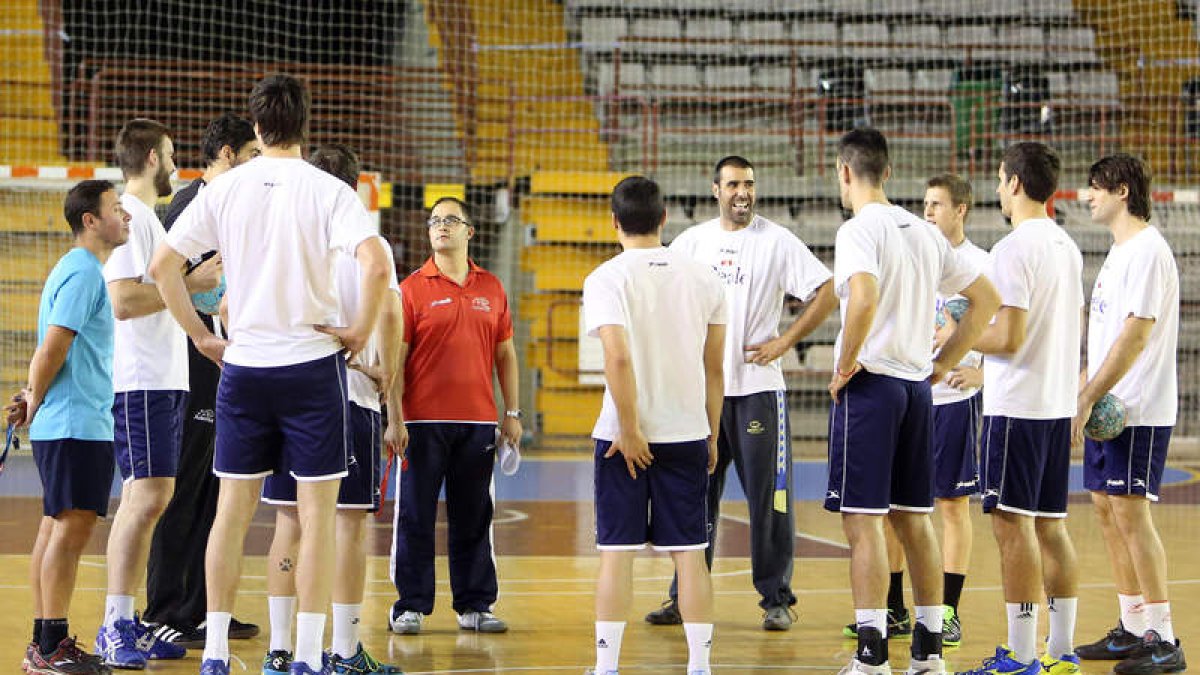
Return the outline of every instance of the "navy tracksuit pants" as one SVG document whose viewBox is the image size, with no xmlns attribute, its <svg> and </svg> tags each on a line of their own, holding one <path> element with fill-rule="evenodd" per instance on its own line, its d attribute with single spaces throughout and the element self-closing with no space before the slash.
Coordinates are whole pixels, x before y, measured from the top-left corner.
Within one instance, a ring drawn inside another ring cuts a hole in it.
<svg viewBox="0 0 1200 675">
<path fill-rule="evenodd" d="M 496 424 L 440 423 L 408 423 L 410 439 L 406 455 L 406 467 L 400 472 L 397 489 L 392 558 L 392 578 L 399 595 L 393 609 L 393 616 L 405 611 L 415 611 L 427 615 L 433 612 L 435 596 L 434 558 L 436 517 L 439 494 L 445 483 L 448 538 L 449 567 L 453 609 L 459 614 L 469 611 L 490 611 L 497 597 L 498 589 L 491 539 L 493 508 L 492 484 L 495 455 Z"/>
</svg>

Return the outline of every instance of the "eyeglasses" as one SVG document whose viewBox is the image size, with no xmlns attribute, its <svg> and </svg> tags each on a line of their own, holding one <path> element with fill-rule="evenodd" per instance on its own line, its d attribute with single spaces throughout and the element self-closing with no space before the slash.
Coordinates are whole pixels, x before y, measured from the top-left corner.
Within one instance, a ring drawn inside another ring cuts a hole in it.
<svg viewBox="0 0 1200 675">
<path fill-rule="evenodd" d="M 434 228 L 444 225 L 449 228 L 453 229 L 458 227 L 468 225 L 467 221 L 454 215 L 453 215 L 442 218 L 432 217 L 428 219 L 427 223 L 430 228 Z"/>
</svg>

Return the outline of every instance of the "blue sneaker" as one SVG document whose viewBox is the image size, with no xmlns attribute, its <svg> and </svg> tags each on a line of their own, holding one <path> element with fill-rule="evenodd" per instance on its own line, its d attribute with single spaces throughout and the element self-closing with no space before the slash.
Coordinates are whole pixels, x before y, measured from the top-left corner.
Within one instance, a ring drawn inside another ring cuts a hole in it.
<svg viewBox="0 0 1200 675">
<path fill-rule="evenodd" d="M 126 619 L 121 619 L 108 626 L 101 626 L 98 632 L 96 640 L 96 652 L 106 665 L 114 668 L 125 669 L 144 669 L 147 664 L 146 656 L 138 649 L 138 636 L 134 621 Z"/>
<path fill-rule="evenodd" d="M 398 667 L 382 663 L 377 660 L 366 651 L 361 643 L 358 643 L 356 652 L 352 657 L 344 658 L 334 654 L 331 659 L 334 674 L 342 675 L 404 675 L 403 671 Z"/>
<path fill-rule="evenodd" d="M 135 613 L 134 624 L 136 639 L 135 646 L 147 660 L 171 660 L 184 658 L 187 653 L 186 648 L 181 645 L 166 641 L 162 637 L 163 632 L 170 629 L 164 625 L 152 626 L 142 623 Z"/>
<path fill-rule="evenodd" d="M 289 667 L 289 675 L 333 675 L 332 663 L 328 653 L 322 653 L 321 662 L 321 667 L 319 671 L 312 670 L 307 663 L 300 661 L 293 660 Z"/>
<path fill-rule="evenodd" d="M 230 675 L 230 666 L 228 661 L 217 659 L 207 659 L 202 662 L 200 670 L 200 675 Z"/>
<path fill-rule="evenodd" d="M 980 668 L 967 671 L 959 671 L 955 675 L 1036 675 L 1042 672 L 1042 663 L 1036 659 L 1027 665 L 1014 659 L 1011 650 L 1003 646 L 996 648 L 995 655 L 984 660 Z"/>
<path fill-rule="evenodd" d="M 262 668 L 262 675 L 287 675 L 293 659 L 293 652 L 285 650 L 272 650 L 267 653 L 264 658 Z"/>
</svg>

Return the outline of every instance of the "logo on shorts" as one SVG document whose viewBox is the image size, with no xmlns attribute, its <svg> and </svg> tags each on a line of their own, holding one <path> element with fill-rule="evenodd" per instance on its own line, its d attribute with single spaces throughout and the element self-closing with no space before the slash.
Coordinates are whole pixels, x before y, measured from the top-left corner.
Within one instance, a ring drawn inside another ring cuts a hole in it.
<svg viewBox="0 0 1200 675">
<path fill-rule="evenodd" d="M 983 498 L 986 499 L 992 497 L 998 498 L 999 494 L 998 490 L 994 489 L 986 489 L 983 494 Z"/>
<path fill-rule="evenodd" d="M 1142 479 L 1134 479 L 1132 483 L 1132 487 L 1137 488 L 1145 488 L 1147 483 Z"/>
<path fill-rule="evenodd" d="M 960 481 L 956 483 L 956 488 L 969 488 L 977 486 L 978 479 L 973 479 L 969 481 Z"/>
<path fill-rule="evenodd" d="M 840 499 L 840 493 L 835 490 L 829 490 L 827 493 L 826 499 Z"/>
<path fill-rule="evenodd" d="M 214 409 L 200 409 L 195 412 L 193 419 L 196 421 L 210 424 L 214 423 L 215 417 Z"/>
<path fill-rule="evenodd" d="M 452 299 L 447 297 L 442 299 L 432 301 L 430 304 L 430 307 L 435 307 L 452 303 Z"/>
<path fill-rule="evenodd" d="M 758 420 L 753 420 L 747 425 L 746 432 L 753 435 L 758 435 L 763 433 L 765 429 L 764 425 Z"/>
<path fill-rule="evenodd" d="M 1105 484 L 1109 487 L 1125 487 L 1125 481 L 1120 479 L 1108 479 Z"/>
<path fill-rule="evenodd" d="M 491 310 L 489 298 L 483 297 L 476 297 L 472 299 L 472 309 L 477 311 L 490 312 Z"/>
</svg>

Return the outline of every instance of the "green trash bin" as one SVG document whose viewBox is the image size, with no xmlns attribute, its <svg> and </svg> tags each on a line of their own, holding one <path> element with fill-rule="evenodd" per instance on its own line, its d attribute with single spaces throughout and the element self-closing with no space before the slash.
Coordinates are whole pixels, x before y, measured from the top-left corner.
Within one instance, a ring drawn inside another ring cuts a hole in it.
<svg viewBox="0 0 1200 675">
<path fill-rule="evenodd" d="M 951 83 L 950 101 L 954 112 L 954 130 L 955 146 L 960 156 L 967 156 L 971 150 L 972 136 L 977 147 L 986 147 L 985 135 L 995 132 L 998 113 L 997 103 L 1002 92 L 1003 82 L 1001 69 L 994 66 L 960 66 L 954 70 Z"/>
</svg>

